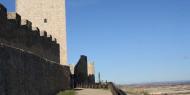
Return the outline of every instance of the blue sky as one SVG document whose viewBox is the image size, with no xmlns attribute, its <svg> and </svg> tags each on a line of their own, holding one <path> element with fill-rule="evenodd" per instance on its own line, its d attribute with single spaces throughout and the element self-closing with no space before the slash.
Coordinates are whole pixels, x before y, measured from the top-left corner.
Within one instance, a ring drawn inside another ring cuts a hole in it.
<svg viewBox="0 0 190 95">
<path fill-rule="evenodd" d="M 107 80 L 113 81 L 119 83 L 139 83 L 144 82 L 167 81 L 190 80 L 190 11 L 190 0 L 67 0 L 66 4 L 67 12 L 67 27 L 68 49 L 68 57 L 69 63 L 76 63 L 78 60 L 81 54 L 87 55 L 90 61 L 94 61 L 96 64 L 96 73 L 101 72 L 102 79 Z M 0 0 L 1 3 L 5 4 L 9 11 L 14 11 L 14 0 Z"/>
</svg>

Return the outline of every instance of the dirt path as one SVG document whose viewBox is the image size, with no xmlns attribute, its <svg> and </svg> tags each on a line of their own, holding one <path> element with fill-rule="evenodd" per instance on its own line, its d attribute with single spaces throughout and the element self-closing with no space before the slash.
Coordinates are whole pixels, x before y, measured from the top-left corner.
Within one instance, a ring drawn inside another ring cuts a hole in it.
<svg viewBox="0 0 190 95">
<path fill-rule="evenodd" d="M 74 92 L 76 92 L 76 95 L 112 95 L 111 91 L 110 90 L 98 89 L 78 89 Z"/>
</svg>

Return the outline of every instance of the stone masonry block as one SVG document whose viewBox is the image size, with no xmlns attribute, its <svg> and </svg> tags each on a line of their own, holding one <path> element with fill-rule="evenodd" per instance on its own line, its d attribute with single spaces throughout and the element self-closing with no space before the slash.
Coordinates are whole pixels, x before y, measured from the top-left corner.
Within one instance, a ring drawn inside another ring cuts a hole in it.
<svg viewBox="0 0 190 95">
<path fill-rule="evenodd" d="M 68 89 L 70 89 L 70 69 L 64 66 L 60 65 L 41 57 L 34 54 L 33 53 L 16 48 L 7 46 L 2 44 L 0 44 L 0 91 L 0 95 L 55 95 L 60 91 Z"/>
<path fill-rule="evenodd" d="M 28 21 L 30 20 L 23 19 L 22 21 L 21 19 L 21 26 L 27 28 L 28 29 L 32 29 L 32 22 Z"/>
<path fill-rule="evenodd" d="M 5 7 L 1 4 L 0 5 L 0 23 L 2 23 L 7 20 L 7 11 Z"/>
<path fill-rule="evenodd" d="M 7 12 L 6 8 L 0 3 L 0 11 Z"/>
<path fill-rule="evenodd" d="M 7 14 L 7 18 L 10 19 L 18 20 L 21 21 L 21 16 L 15 12 L 8 12 Z"/>
<path fill-rule="evenodd" d="M 52 41 L 52 35 L 47 35 L 48 40 L 51 41 Z"/>
<path fill-rule="evenodd" d="M 52 34 L 47 36 L 47 32 L 45 31 L 39 32 L 41 31 L 37 28 L 39 27 L 33 27 L 32 29 L 32 24 L 30 21 L 26 20 L 21 20 L 21 16 L 15 12 L 11 12 L 7 13 L 6 8 L 2 5 L 0 3 L 0 42 L 4 44 L 7 44 L 13 47 L 21 49 L 25 51 L 29 51 L 29 52 L 51 61 L 55 62 L 58 64 L 60 64 L 60 49 L 59 44 L 52 41 Z M 0 92 L 0 95 L 4 95 L 5 94 L 1 94 Z M 35 26 L 38 26 L 38 25 L 35 24 Z M 1 83 L 0 84 L 0 89 L 1 87 Z M 37 95 L 35 94 L 34 94 L 32 95 Z M 46 24 L 48 24 L 47 22 Z M 49 32 L 48 34 L 50 34 Z M 40 35 L 41 33 L 41 37 Z M 1 69 L 1 65 L 0 67 Z M 1 77 L 0 80 L 1 81 Z M 14 93 L 13 95 L 15 95 Z"/>
<path fill-rule="evenodd" d="M 67 50 L 66 30 L 66 19 L 65 2 L 67 0 L 15 0 L 16 2 L 16 10 L 22 17 L 23 18 L 27 19 L 31 21 L 32 21 L 33 25 L 34 25 L 40 28 L 38 29 L 45 30 L 54 37 L 57 38 L 57 41 L 60 45 L 60 52 L 61 64 L 66 65 L 67 65 Z"/>
<path fill-rule="evenodd" d="M 55 38 L 53 38 L 53 42 L 57 43 L 57 39 Z"/>
<path fill-rule="evenodd" d="M 15 12 L 9 12 L 8 14 L 7 12 L 7 17 L 9 24 L 10 25 L 12 26 L 10 27 L 19 27 L 21 22 L 21 16 Z"/>
<path fill-rule="evenodd" d="M 47 36 L 47 32 L 45 30 L 41 30 L 43 31 L 40 31 L 40 36 L 48 37 Z"/>
<path fill-rule="evenodd" d="M 38 27 L 32 27 L 32 31 L 35 33 L 33 34 L 40 35 L 40 31 Z"/>
</svg>

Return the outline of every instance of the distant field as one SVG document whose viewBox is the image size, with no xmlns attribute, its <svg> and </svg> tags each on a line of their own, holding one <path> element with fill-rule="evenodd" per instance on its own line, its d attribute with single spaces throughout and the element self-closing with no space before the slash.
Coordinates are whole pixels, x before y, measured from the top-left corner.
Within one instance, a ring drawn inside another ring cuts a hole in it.
<svg viewBox="0 0 190 95">
<path fill-rule="evenodd" d="M 164 93 L 168 94 L 183 95 L 190 95 L 190 85 L 176 85 L 174 86 L 166 86 L 156 87 L 152 87 L 144 88 L 144 90 L 151 94 L 166 94 Z"/>
<path fill-rule="evenodd" d="M 190 84 L 188 83 L 155 83 L 157 84 L 152 83 L 150 84 L 143 84 L 143 85 L 141 84 L 137 85 L 139 84 L 133 85 L 125 85 L 121 86 L 122 89 L 128 93 L 128 95 L 139 95 L 143 94 L 152 95 L 190 95 Z"/>
</svg>

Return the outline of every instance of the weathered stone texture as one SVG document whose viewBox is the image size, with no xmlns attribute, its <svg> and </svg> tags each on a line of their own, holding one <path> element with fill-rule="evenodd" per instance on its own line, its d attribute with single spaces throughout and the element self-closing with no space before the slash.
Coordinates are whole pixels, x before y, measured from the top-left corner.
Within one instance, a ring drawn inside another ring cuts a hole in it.
<svg viewBox="0 0 190 95">
<path fill-rule="evenodd" d="M 52 40 L 52 36 L 51 36 L 45 32 L 44 31 L 40 32 L 38 28 L 32 28 L 32 24 L 30 21 L 26 20 L 21 20 L 21 16 L 19 14 L 12 12 L 7 14 L 6 12 L 6 8 L 2 5 L 0 5 L 0 43 L 3 43 L 11 46 L 14 47 L 22 49 L 32 53 L 38 56 L 48 59 L 48 60 L 56 62 L 58 65 L 60 62 L 60 53 L 59 44 L 57 44 L 55 40 L 56 39 Z M 39 33 L 43 33 L 43 35 L 39 35 L 41 34 Z"/>
<path fill-rule="evenodd" d="M 81 55 L 80 59 L 79 60 L 74 69 L 75 83 L 76 84 L 87 83 L 88 81 L 88 77 L 87 62 L 87 56 Z"/>
<path fill-rule="evenodd" d="M 48 34 L 50 34 L 57 39 L 57 41 L 60 45 L 60 63 L 64 65 L 67 64 L 67 60 L 66 35 L 66 22 L 65 5 L 65 0 L 16 0 L 16 12 L 18 12 L 24 19 L 28 19 L 33 22 L 34 27 L 39 27 L 39 29 L 44 30 L 46 30 Z"/>
<path fill-rule="evenodd" d="M 70 72 L 69 67 L 65 66 L 62 66 L 58 64 L 55 64 L 51 62 L 40 57 L 34 55 L 34 54 L 18 49 L 17 49 L 1 44 L 0 47 L 0 95 L 55 95 L 58 91 L 71 88 L 70 87 Z"/>
<path fill-rule="evenodd" d="M 93 61 L 92 63 L 88 63 L 88 75 L 94 75 L 95 73 L 95 69 Z"/>
<path fill-rule="evenodd" d="M 36 27 L 32 28 L 32 23 L 27 20 L 21 20 L 21 16 L 19 14 L 12 12 L 7 14 L 6 8 L 0 4 L 0 95 L 54 95 L 61 90 L 69 89 L 71 84 L 70 83 L 70 70 L 68 66 L 59 65 L 60 61 L 59 44 L 56 43 L 56 39 L 54 38 L 45 31 L 41 31 Z"/>
<path fill-rule="evenodd" d="M 88 83 L 95 83 L 95 68 L 94 70 L 95 66 L 94 68 L 94 63 L 88 63 Z"/>
<path fill-rule="evenodd" d="M 69 64 L 70 70 L 72 75 L 74 75 L 74 69 L 75 65 L 73 64 Z"/>
<path fill-rule="evenodd" d="M 0 5 L 0 31 L 4 30 L 2 29 L 5 28 L 5 24 L 3 23 L 6 23 L 7 19 L 7 11 L 5 7 L 1 4 Z"/>
<path fill-rule="evenodd" d="M 6 27 L 6 24 L 5 24 L 7 21 L 7 10 L 0 2 L 0 31 L 4 31 Z"/>
</svg>

